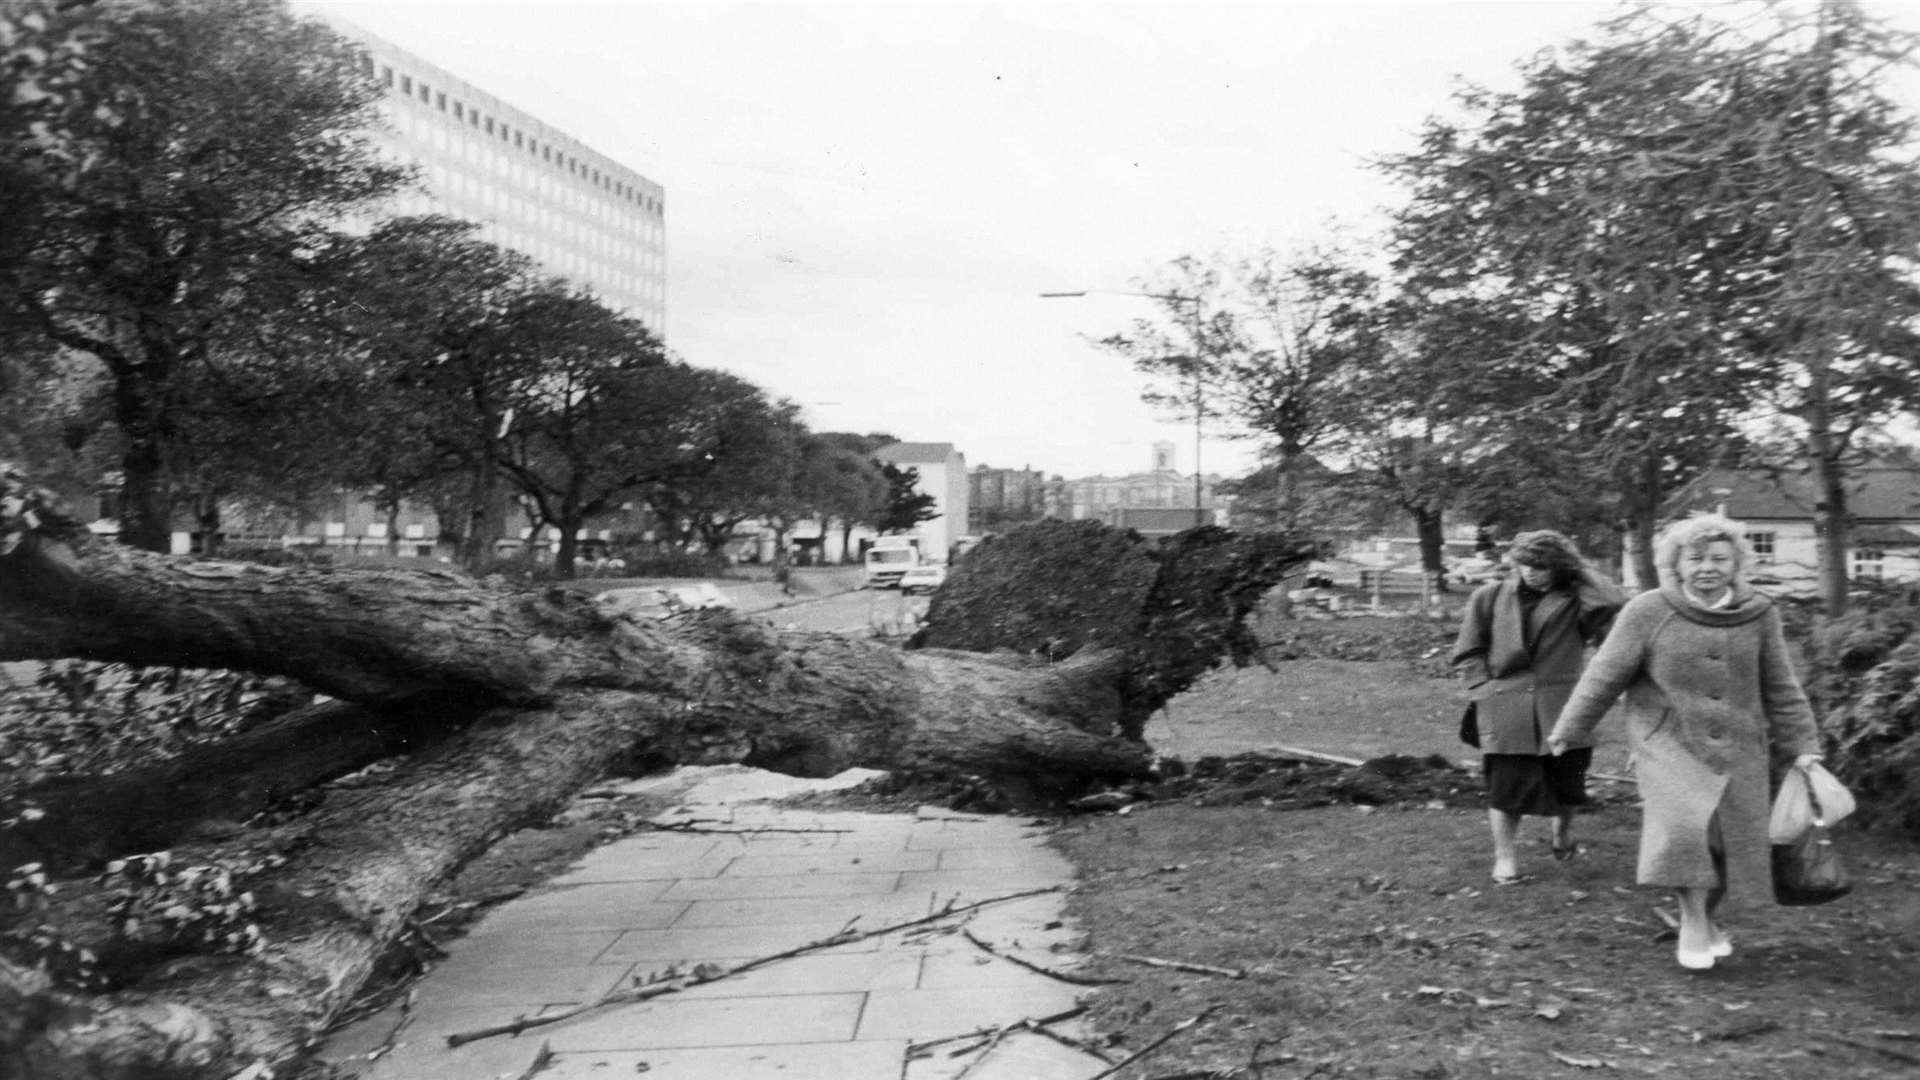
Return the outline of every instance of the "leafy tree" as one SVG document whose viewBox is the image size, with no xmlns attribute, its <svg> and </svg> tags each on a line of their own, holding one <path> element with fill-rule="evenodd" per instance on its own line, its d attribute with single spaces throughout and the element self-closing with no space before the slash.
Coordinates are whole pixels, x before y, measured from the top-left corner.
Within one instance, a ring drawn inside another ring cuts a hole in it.
<svg viewBox="0 0 1920 1080">
<path fill-rule="evenodd" d="M 550 525 L 558 534 L 554 568 L 562 578 L 573 575 L 579 534 L 591 519 L 615 509 L 623 499 L 664 476 L 685 453 L 677 438 L 686 426 L 676 412 L 685 403 L 663 389 L 673 381 L 663 346 L 640 322 L 615 315 L 591 296 L 554 285 L 521 296 L 508 320 L 528 365 L 509 390 L 509 419 L 499 440 L 500 464 L 512 486 L 535 511 L 535 526 Z"/>
<path fill-rule="evenodd" d="M 804 485 L 809 493 L 812 513 L 817 517 L 823 543 L 831 522 L 840 522 L 842 553 L 849 551 L 851 532 L 856 523 L 872 518 L 885 501 L 888 487 L 880 468 L 866 452 L 849 448 L 824 435 L 815 435 L 810 442 Z"/>
<path fill-rule="evenodd" d="M 555 285 L 539 277 L 530 258 L 479 239 L 476 224 L 438 216 L 391 219 L 335 252 L 335 292 L 342 334 L 377 390 L 354 394 L 347 379 L 345 399 L 337 402 L 347 434 L 336 448 L 342 486 L 368 494 L 391 518 L 409 501 L 432 502 L 444 532 L 459 538 L 461 560 L 472 569 L 484 565 L 504 531 L 504 443 L 519 389 L 538 376 L 543 360 L 542 334 Z"/>
<path fill-rule="evenodd" d="M 817 436 L 834 451 L 833 467 L 838 475 L 822 507 L 822 529 L 826 527 L 826 516 L 837 518 L 840 524 L 843 559 L 853 560 L 852 532 L 859 525 L 877 525 L 888 502 L 890 487 L 879 462 L 872 456 L 879 448 L 900 441 L 889 433 L 862 434 L 833 432 Z"/>
<path fill-rule="evenodd" d="M 1282 531 L 1305 526 L 1316 539 L 1331 542 L 1357 540 L 1388 527 L 1390 516 L 1398 516 L 1397 508 L 1391 515 L 1369 499 L 1356 497 L 1357 489 L 1349 478 L 1310 455 L 1284 471 L 1271 456 L 1245 476 L 1222 481 L 1218 490 L 1233 497 L 1235 522 L 1247 521 L 1252 529 Z"/>
<path fill-rule="evenodd" d="M 1269 248 L 1247 257 L 1177 258 L 1146 294 L 1157 302 L 1161 312 L 1099 342 L 1101 346 L 1132 361 L 1136 370 L 1159 380 L 1142 398 L 1200 424 L 1210 415 L 1228 419 L 1235 434 L 1262 441 L 1271 460 L 1271 496 L 1262 500 L 1275 527 L 1295 531 L 1312 527 L 1301 478 L 1318 465 L 1314 455 L 1345 446 L 1356 430 L 1352 392 L 1355 377 L 1377 350 L 1369 315 L 1377 282 L 1337 250 L 1314 250 L 1289 258 Z"/>
<path fill-rule="evenodd" d="M 1844 449 L 1859 430 L 1916 400 L 1911 322 L 1920 304 L 1907 271 L 1920 236 L 1920 190 L 1904 150 L 1909 125 L 1875 88 L 1897 44 L 1855 8 L 1828 2 L 1806 19 L 1781 8 L 1746 30 L 1699 16 L 1664 22 L 1640 12 L 1608 27 L 1609 39 L 1532 62 L 1519 93 L 1465 92 L 1466 124 L 1430 122 L 1419 151 L 1386 164 L 1413 189 L 1396 229 L 1399 265 L 1418 304 L 1417 329 L 1428 344 L 1419 357 L 1446 374 L 1435 407 L 1462 417 L 1477 407 L 1483 443 L 1504 451 L 1572 446 L 1572 453 L 1542 456 L 1604 482 L 1644 581 L 1652 580 L 1646 543 L 1669 495 L 1686 480 L 1737 452 L 1742 426 L 1769 412 L 1796 422 L 1810 463 L 1821 474 L 1829 608 L 1844 606 Z"/>
<path fill-rule="evenodd" d="M 691 367 L 677 368 L 678 389 L 672 393 L 673 409 L 672 445 L 677 451 L 673 466 L 656 481 L 645 486 L 642 496 L 664 528 L 676 533 L 682 543 L 715 552 L 731 540 L 740 524 L 763 515 L 791 489 L 793 463 L 802 430 L 794 404 L 770 400 L 762 389 L 745 380 L 723 372 Z"/>
<path fill-rule="evenodd" d="M 96 493 L 102 477 L 117 467 L 118 445 L 111 419 L 109 388 L 98 366 L 80 361 L 29 337 L 9 340 L 0 332 L 0 457 L 34 470 L 49 485 L 69 498 Z"/>
<path fill-rule="evenodd" d="M 920 523 L 941 516 L 933 508 L 937 500 L 933 495 L 919 491 L 917 486 L 920 478 L 918 468 L 905 467 L 889 462 L 880 462 L 879 466 L 881 475 L 887 486 L 887 496 L 875 525 L 877 531 L 883 534 L 912 532 Z"/>
<path fill-rule="evenodd" d="M 8 139 L 10 201 L 26 209 L 27 226 L 8 241 L 17 256 L 3 264 L 8 296 L 48 339 L 102 363 L 112 381 L 116 421 L 125 437 L 123 536 L 141 548 L 164 549 L 171 526 L 174 453 L 181 437 L 183 385 L 196 371 L 257 362 L 256 338 L 301 311 L 315 259 L 335 242 L 339 216 L 369 209 L 403 182 L 402 172 L 381 162 L 363 131 L 378 93 L 357 51 L 324 27 L 294 18 L 275 0 L 179 0 L 165 5 L 99 3 L 66 7 L 45 18 L 7 12 L 8 39 L 59 50 L 78 37 L 87 41 L 82 58 L 42 91 L 27 137 Z"/>
</svg>

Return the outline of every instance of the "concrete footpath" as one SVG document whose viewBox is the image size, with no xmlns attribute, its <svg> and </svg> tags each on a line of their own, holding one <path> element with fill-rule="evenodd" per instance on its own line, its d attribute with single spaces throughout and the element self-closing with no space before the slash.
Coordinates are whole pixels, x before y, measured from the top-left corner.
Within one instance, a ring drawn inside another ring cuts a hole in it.
<svg viewBox="0 0 1920 1080">
<path fill-rule="evenodd" d="M 1071 883 L 1071 865 L 1044 844 L 1045 827 L 1021 818 L 975 816 L 925 808 L 913 815 L 785 810 L 763 801 L 805 789 L 809 782 L 737 766 L 677 771 L 619 787 L 673 797 L 675 808 L 659 821 L 688 831 L 644 833 L 601 847 L 545 886 L 489 912 L 401 1002 L 334 1035 L 319 1055 L 346 1074 L 372 1080 L 583 1080 L 645 1073 L 650 1080 L 939 1080 L 965 1073 L 968 1080 L 1086 1080 L 1111 1063 L 1062 1041 L 1030 1031 L 922 1045 L 1068 1011 L 1085 989 L 1030 970 L 968 940 L 1045 968 L 1070 969 L 1077 932 L 1062 921 L 1064 894 L 1056 891 L 956 914 L 913 928 L 827 947 L 642 1002 L 608 1005 L 514 1036 L 494 1036 L 449 1049 L 445 1036 L 527 1017 L 559 1013 L 615 990 L 694 971 L 711 973 L 851 931 L 873 930 L 984 900 Z M 1071 1040 L 1090 1034 L 1069 1020 L 1051 1028 Z"/>
</svg>

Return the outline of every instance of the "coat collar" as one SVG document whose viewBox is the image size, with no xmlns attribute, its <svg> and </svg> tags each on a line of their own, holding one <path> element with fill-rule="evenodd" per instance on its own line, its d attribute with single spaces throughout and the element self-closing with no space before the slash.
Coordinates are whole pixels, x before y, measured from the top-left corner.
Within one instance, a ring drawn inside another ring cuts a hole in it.
<svg viewBox="0 0 1920 1080">
<path fill-rule="evenodd" d="M 1772 600 L 1743 583 L 1735 583 L 1732 602 L 1724 608 L 1714 609 L 1703 608 L 1691 601 L 1676 579 L 1662 582 L 1660 593 L 1677 614 L 1695 623 L 1710 626 L 1737 626 L 1750 622 L 1760 617 L 1772 607 Z"/>
<path fill-rule="evenodd" d="M 1540 599 L 1534 607 L 1531 618 L 1522 620 L 1518 576 L 1514 574 L 1500 584 L 1495 607 L 1495 640 L 1517 644 L 1521 650 L 1516 655 L 1516 662 L 1521 662 L 1536 647 L 1542 631 L 1552 618 L 1573 603 L 1575 596 L 1563 588 L 1552 588 L 1542 591 Z"/>
</svg>

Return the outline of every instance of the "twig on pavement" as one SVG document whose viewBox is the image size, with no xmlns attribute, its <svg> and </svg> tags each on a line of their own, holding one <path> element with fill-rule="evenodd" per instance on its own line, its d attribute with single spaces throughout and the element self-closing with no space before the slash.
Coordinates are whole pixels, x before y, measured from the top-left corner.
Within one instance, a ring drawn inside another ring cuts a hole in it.
<svg viewBox="0 0 1920 1080">
<path fill-rule="evenodd" d="M 415 1002 L 416 988 L 409 988 L 401 1003 L 399 1019 L 387 1033 L 381 1043 L 365 1054 L 365 1060 L 373 1061 L 395 1049 L 401 1032 L 412 1023 L 414 1018 L 412 1010 Z"/>
<path fill-rule="evenodd" d="M 734 835 L 781 834 L 836 834 L 849 833 L 854 830 L 831 828 L 795 828 L 773 827 L 731 828 L 705 828 L 699 827 L 706 819 L 696 819 L 683 822 L 655 824 L 655 830 L 680 833 Z"/>
<path fill-rule="evenodd" d="M 616 989 L 591 1002 L 561 1012 L 533 1017 L 521 1017 L 509 1022 L 445 1036 L 447 1045 L 453 1047 L 496 1035 L 515 1035 L 533 1028 L 563 1021 L 606 1006 L 635 1003 L 741 974 L 775 962 L 821 949 L 873 938 L 892 932 L 933 922 L 994 904 L 1060 891 L 1065 886 L 1048 886 L 1024 891 L 957 906 L 950 900 L 942 910 L 936 913 L 858 933 L 843 932 L 778 953 L 750 960 L 725 968 L 709 965 L 699 965 L 692 976 L 630 989 Z"/>
<path fill-rule="evenodd" d="M 1102 1062 L 1109 1063 L 1113 1060 L 1111 1056 L 1100 1048 L 1080 1039 L 1069 1036 L 1048 1027 L 1044 1021 L 1037 1021 L 1031 1026 L 1031 1030 L 1060 1044 L 1085 1054 Z"/>
<path fill-rule="evenodd" d="M 1018 1025 L 1001 1026 L 979 1049 L 980 1053 L 972 1059 L 954 1076 L 953 1080 L 962 1080 L 982 1062 L 988 1058 L 992 1052 Z M 956 1056 L 962 1051 L 955 1051 L 952 1056 Z"/>
<path fill-rule="evenodd" d="M 543 1040 L 535 1055 L 524 1070 L 518 1074 L 515 1080 L 530 1080 L 547 1067 L 551 1062 L 554 1056 L 550 1046 L 550 1042 Z"/>
<path fill-rule="evenodd" d="M 1110 985 L 1124 983 L 1129 980 L 1098 978 L 1071 974 L 1050 969 L 999 949 L 963 928 L 961 932 L 967 940 L 986 953 L 1036 973 L 1068 984 L 1088 986 Z"/>
<path fill-rule="evenodd" d="M 954 1035 L 913 1043 L 908 1046 L 905 1053 L 908 1059 L 923 1056 L 933 1048 L 962 1040 L 986 1038 L 1009 1026 L 1026 1026 L 1043 1033 L 1058 1035 L 1045 1030 L 1047 1025 L 1078 1017 L 1087 1011 L 1085 1006 L 1078 1006 L 1044 1017 L 1023 1019 L 1012 1025 L 989 1026 Z"/>
</svg>

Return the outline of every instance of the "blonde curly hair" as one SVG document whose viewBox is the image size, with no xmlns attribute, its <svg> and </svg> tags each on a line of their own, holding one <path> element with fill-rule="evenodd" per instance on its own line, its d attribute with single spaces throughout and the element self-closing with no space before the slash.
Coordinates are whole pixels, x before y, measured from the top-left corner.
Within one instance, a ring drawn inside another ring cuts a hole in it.
<svg viewBox="0 0 1920 1080">
<path fill-rule="evenodd" d="M 1742 524 L 1717 514 L 1698 514 L 1672 523 L 1662 530 L 1655 541 L 1655 566 L 1662 583 L 1679 581 L 1679 563 L 1685 553 L 1703 550 L 1709 543 L 1726 542 L 1732 545 L 1735 555 L 1734 583 L 1746 586 L 1748 572 L 1755 562 L 1755 555 Z"/>
</svg>

